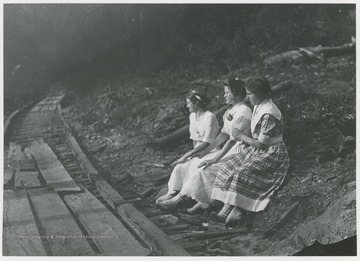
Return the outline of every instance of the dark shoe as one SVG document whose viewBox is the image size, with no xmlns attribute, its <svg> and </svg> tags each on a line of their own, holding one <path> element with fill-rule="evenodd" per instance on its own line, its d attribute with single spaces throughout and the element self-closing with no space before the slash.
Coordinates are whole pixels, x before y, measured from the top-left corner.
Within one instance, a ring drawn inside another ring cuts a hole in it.
<svg viewBox="0 0 360 261">
<path fill-rule="evenodd" d="M 206 203 L 199 202 L 195 204 L 192 208 L 188 208 L 186 211 L 187 213 L 192 215 L 199 214 L 203 213 L 205 210 L 210 208 L 210 205 Z"/>
<path fill-rule="evenodd" d="M 246 217 L 246 212 L 237 207 L 234 207 L 226 219 L 225 224 L 226 227 L 242 227 L 245 225 Z"/>
<path fill-rule="evenodd" d="M 215 212 L 211 212 L 209 215 L 209 219 L 214 222 L 221 223 L 225 223 L 226 219 L 225 217 L 220 216 Z"/>
<path fill-rule="evenodd" d="M 185 199 L 178 194 L 174 197 L 170 199 L 161 201 L 156 204 L 160 209 L 167 210 L 173 210 L 178 209 L 181 204 L 184 203 Z"/>
</svg>

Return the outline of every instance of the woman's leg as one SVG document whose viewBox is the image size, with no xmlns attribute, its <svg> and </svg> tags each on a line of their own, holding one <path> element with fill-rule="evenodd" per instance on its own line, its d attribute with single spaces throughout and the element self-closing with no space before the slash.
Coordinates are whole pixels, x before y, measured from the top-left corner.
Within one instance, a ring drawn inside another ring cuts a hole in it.
<svg viewBox="0 0 360 261">
<path fill-rule="evenodd" d="M 247 212 L 238 207 L 233 207 L 233 208 L 227 217 L 225 223 L 226 226 L 229 227 L 242 226 L 244 225 L 246 220 L 246 216 Z"/>
<path fill-rule="evenodd" d="M 224 223 L 225 222 L 227 217 L 231 212 L 233 208 L 233 206 L 229 204 L 224 204 L 224 205 L 220 212 L 219 213 L 213 212 L 211 212 L 209 217 L 212 221 Z"/>
</svg>

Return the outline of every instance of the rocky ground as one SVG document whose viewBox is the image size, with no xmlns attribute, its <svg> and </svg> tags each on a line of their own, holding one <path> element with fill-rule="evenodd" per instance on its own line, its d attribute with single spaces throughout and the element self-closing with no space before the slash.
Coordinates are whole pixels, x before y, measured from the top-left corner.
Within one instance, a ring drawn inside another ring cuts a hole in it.
<svg viewBox="0 0 360 261">
<path fill-rule="evenodd" d="M 249 234 L 216 241 L 217 246 L 225 252 L 194 251 L 194 255 L 291 255 L 317 240 L 324 244 L 334 243 L 356 234 L 355 187 L 355 56 L 342 56 L 329 59 L 326 63 L 304 64 L 289 64 L 279 67 L 264 68 L 248 64 L 236 71 L 212 78 L 186 79 L 165 74 L 145 76 L 131 79 L 125 79 L 118 76 L 109 69 L 92 76 L 80 75 L 76 78 L 70 78 L 64 83 L 69 89 L 67 97 L 63 103 L 63 115 L 72 127 L 77 138 L 101 174 L 126 198 L 131 198 L 134 194 L 144 197 L 145 204 L 153 204 L 158 194 L 166 190 L 166 181 L 172 170 L 166 164 L 183 154 L 191 145 L 187 138 L 165 147 L 155 148 L 147 145 L 152 141 L 170 133 L 187 124 L 187 112 L 185 106 L 185 96 L 188 90 L 200 86 L 207 89 L 213 99 L 210 109 L 215 111 L 224 106 L 222 81 L 229 77 L 235 76 L 245 79 L 253 74 L 262 74 L 268 77 L 273 86 L 288 80 L 292 87 L 282 91 L 273 98 L 283 111 L 287 123 L 285 137 L 291 157 L 291 169 L 284 184 L 265 211 L 255 215 L 253 228 Z"/>
</svg>

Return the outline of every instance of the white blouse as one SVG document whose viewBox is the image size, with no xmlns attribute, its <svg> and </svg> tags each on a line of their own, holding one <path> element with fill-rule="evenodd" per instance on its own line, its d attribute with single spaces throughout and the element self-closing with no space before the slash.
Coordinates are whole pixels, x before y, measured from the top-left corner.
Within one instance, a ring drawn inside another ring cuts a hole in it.
<svg viewBox="0 0 360 261">
<path fill-rule="evenodd" d="M 232 135 L 234 128 L 239 128 L 242 120 L 244 118 L 250 121 L 252 117 L 252 112 L 250 108 L 241 102 L 240 104 L 236 104 L 231 108 L 227 110 L 224 114 L 223 119 L 224 124 L 222 130 L 220 131 L 228 135 L 229 135 L 231 140 L 234 140 L 234 137 Z"/>
<path fill-rule="evenodd" d="M 190 139 L 197 142 L 206 142 L 210 143 L 214 140 L 215 140 L 218 134 L 219 129 L 219 125 L 217 120 L 216 115 L 209 111 L 207 111 L 198 119 L 196 119 L 196 113 L 191 113 L 189 117 L 190 121 L 189 132 L 190 130 Z"/>
</svg>

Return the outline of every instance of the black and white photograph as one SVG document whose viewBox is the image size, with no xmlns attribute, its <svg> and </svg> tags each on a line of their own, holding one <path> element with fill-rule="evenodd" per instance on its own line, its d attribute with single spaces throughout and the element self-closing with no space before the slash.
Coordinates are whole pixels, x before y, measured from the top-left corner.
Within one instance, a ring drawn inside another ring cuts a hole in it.
<svg viewBox="0 0 360 261">
<path fill-rule="evenodd" d="M 2 258 L 19 257 L 146 257 L 161 256 L 191 258 L 208 257 L 300 257 L 316 259 L 320 256 L 334 256 L 344 261 L 358 258 L 356 176 L 356 0 L 332 2 L 190 2 L 82 1 L 72 2 L 6 1 L 2 3 L 3 55 L 3 166 Z"/>
</svg>

